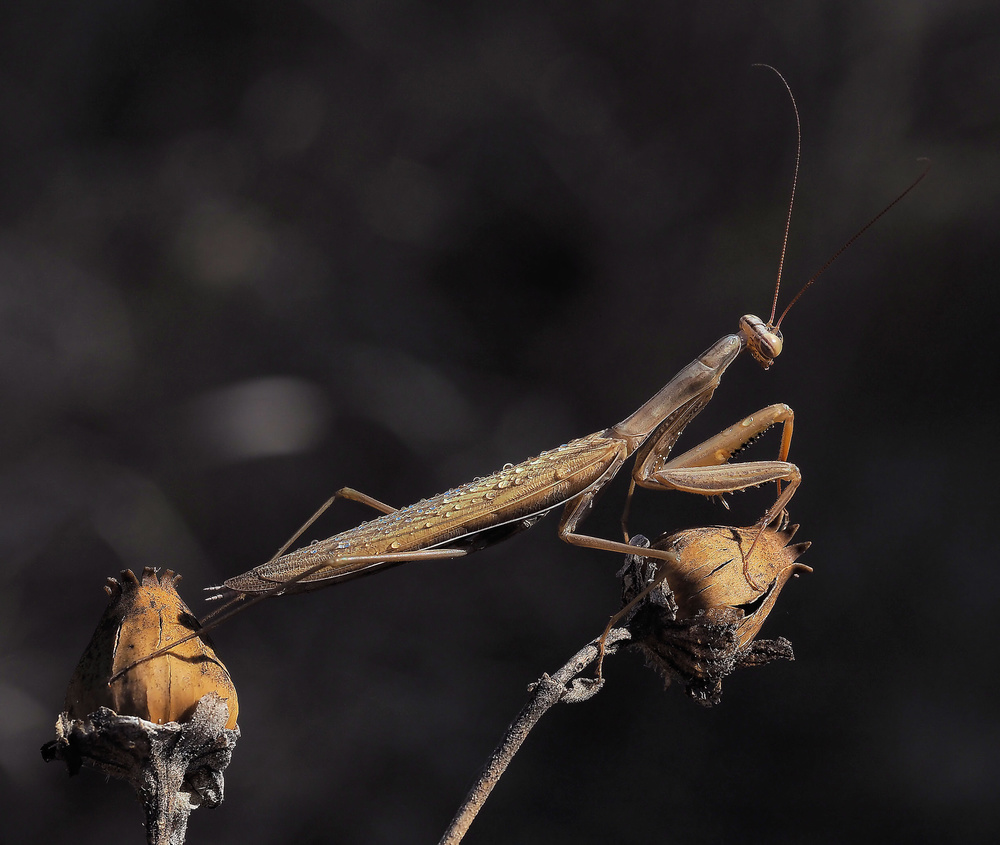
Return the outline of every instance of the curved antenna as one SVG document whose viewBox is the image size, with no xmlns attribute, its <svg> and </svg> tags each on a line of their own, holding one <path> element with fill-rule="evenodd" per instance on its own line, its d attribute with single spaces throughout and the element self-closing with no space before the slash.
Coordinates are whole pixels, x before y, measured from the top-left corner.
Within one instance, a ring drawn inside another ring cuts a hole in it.
<svg viewBox="0 0 1000 845">
<path fill-rule="evenodd" d="M 775 73 L 784 85 L 791 101 L 795 117 L 797 132 L 797 144 L 794 171 L 790 196 L 788 207 L 777 276 L 775 287 L 771 313 L 767 325 L 772 327 L 778 302 L 780 287 L 789 238 L 790 224 L 800 167 L 802 139 L 800 116 L 795 99 L 789 84 L 782 74 L 773 66 L 763 63 L 756 63 L 752 66 L 768 69 Z"/>
<path fill-rule="evenodd" d="M 841 254 L 857 240 L 884 215 L 898 203 L 920 183 L 927 175 L 931 167 L 931 161 L 925 157 L 917 160 L 926 162 L 924 169 L 916 179 L 903 191 L 864 225 L 836 251 L 832 257 L 806 282 L 783 311 L 777 322 L 773 327 L 777 330 L 789 311 L 802 295 L 834 262 Z"/>
</svg>

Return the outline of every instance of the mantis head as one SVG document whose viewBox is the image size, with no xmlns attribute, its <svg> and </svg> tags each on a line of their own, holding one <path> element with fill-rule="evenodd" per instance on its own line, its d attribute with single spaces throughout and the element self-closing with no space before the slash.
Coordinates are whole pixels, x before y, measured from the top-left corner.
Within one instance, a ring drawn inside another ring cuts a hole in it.
<svg viewBox="0 0 1000 845">
<path fill-rule="evenodd" d="M 749 314 L 740 318 L 740 333 L 754 358 L 765 370 L 769 368 L 775 358 L 782 352 L 783 337 L 779 329 L 769 322 L 765 322 L 755 315 Z"/>
</svg>

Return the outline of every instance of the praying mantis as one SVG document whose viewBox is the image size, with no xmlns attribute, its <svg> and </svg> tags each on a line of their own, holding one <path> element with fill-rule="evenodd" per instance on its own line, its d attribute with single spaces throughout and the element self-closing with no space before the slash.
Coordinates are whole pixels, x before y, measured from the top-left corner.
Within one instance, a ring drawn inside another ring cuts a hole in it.
<svg viewBox="0 0 1000 845">
<path fill-rule="evenodd" d="M 778 491 L 774 502 L 756 524 L 757 538 L 782 515 L 802 480 L 798 466 L 788 461 L 794 421 L 793 409 L 784 404 L 770 404 L 679 456 L 670 453 L 686 426 L 707 406 L 727 370 L 745 349 L 766 370 L 782 352 L 781 323 L 793 305 L 838 256 L 926 176 L 927 167 L 911 185 L 863 226 L 798 292 L 779 318 L 775 319 L 801 153 L 801 132 L 798 110 L 785 78 L 775 70 L 791 96 L 799 137 L 793 181 L 770 317 L 766 321 L 750 313 L 740 318 L 736 333 L 726 334 L 678 372 L 655 395 L 619 423 L 434 496 L 398 510 L 352 488 L 340 488 L 319 513 L 337 499 L 353 500 L 381 512 L 381 516 L 286 554 L 287 549 L 315 519 L 318 513 L 268 562 L 228 579 L 220 586 L 237 597 L 207 619 L 206 631 L 255 601 L 272 596 L 314 590 L 410 561 L 450 559 L 466 556 L 531 527 L 549 512 L 562 508 L 557 531 L 562 540 L 575 546 L 632 555 L 624 522 L 635 487 L 717 496 L 773 482 Z M 625 541 L 594 537 L 578 530 L 602 488 L 634 457 L 634 467 L 622 521 Z M 774 425 L 782 426 L 777 459 L 729 463 L 735 454 Z M 756 583 L 748 566 L 753 543 L 743 560 L 743 577 L 754 592 L 761 595 L 769 585 Z M 676 554 L 668 549 L 650 549 L 644 553 L 669 565 L 678 563 Z M 184 641 L 179 639 L 143 659 L 151 659 Z"/>
</svg>

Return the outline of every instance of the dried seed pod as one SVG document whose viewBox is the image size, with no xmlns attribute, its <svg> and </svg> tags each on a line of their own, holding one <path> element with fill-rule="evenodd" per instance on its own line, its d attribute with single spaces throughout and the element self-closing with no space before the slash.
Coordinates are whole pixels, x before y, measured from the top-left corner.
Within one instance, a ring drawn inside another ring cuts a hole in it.
<svg viewBox="0 0 1000 845">
<path fill-rule="evenodd" d="M 111 600 L 71 679 L 64 707 L 72 719 L 83 719 L 103 705 L 122 715 L 131 715 L 158 724 L 185 720 L 191 716 L 199 700 L 208 693 L 215 693 L 226 702 L 229 715 L 225 728 L 234 729 L 238 714 L 238 699 L 232 680 L 207 637 L 196 637 L 165 654 L 135 666 L 111 683 L 107 683 L 114 674 L 162 646 L 200 629 L 200 624 L 175 590 L 180 577 L 168 569 L 159 577 L 156 570 L 148 567 L 143 570 L 141 583 L 130 570 L 123 570 L 119 581 L 110 577 L 105 588 Z"/>
<path fill-rule="evenodd" d="M 721 696 L 721 680 L 739 666 L 759 665 L 778 658 L 793 659 L 791 644 L 785 639 L 754 642 L 784 585 L 796 572 L 813 570 L 796 559 L 810 547 L 810 543 L 790 543 L 798 525 L 787 528 L 766 528 L 758 537 L 758 528 L 717 527 L 690 529 L 659 539 L 652 547 L 674 551 L 679 561 L 671 564 L 643 557 L 638 551 L 626 566 L 626 602 L 634 599 L 643 583 L 661 582 L 650 594 L 649 601 L 637 609 L 630 624 L 634 638 L 667 680 L 681 680 L 691 696 L 703 704 L 716 704 Z M 752 586 L 750 582 L 766 585 L 763 591 Z"/>
<path fill-rule="evenodd" d="M 789 545 L 799 526 L 793 525 L 784 530 L 766 529 L 758 536 L 757 526 L 748 528 L 716 527 L 692 529 L 679 532 L 653 544 L 654 548 L 670 549 L 681 558 L 676 566 L 666 565 L 665 576 L 677 603 L 677 620 L 690 618 L 703 610 L 711 614 L 728 607 L 739 611 L 738 640 L 742 649 L 755 638 L 774 605 L 778 595 L 791 576 L 799 571 L 812 572 L 811 568 L 796 561 L 809 547 L 809 542 Z M 751 586 L 744 574 L 744 554 L 749 554 L 746 563 L 747 574 L 754 583 L 766 585 L 763 592 Z"/>
</svg>

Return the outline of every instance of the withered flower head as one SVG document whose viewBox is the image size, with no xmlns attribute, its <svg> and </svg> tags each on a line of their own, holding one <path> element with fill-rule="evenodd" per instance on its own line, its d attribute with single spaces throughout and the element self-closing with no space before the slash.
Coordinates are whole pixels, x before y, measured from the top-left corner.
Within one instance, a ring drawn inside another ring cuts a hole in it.
<svg viewBox="0 0 1000 845">
<path fill-rule="evenodd" d="M 682 531 L 658 540 L 652 547 L 673 551 L 677 556 L 676 564 L 635 556 L 631 561 L 632 570 L 624 598 L 631 600 L 643 584 L 660 580 L 660 586 L 651 593 L 649 602 L 637 610 L 630 625 L 634 637 L 667 680 L 681 680 L 692 697 L 704 704 L 716 704 L 721 696 L 721 681 L 738 666 L 757 665 L 779 658 L 792 659 L 791 644 L 785 639 L 754 642 L 784 585 L 798 571 L 813 571 L 796 559 L 809 548 L 809 543 L 790 544 L 798 525 L 785 529 L 768 527 L 761 533 L 758 528 L 709 527 Z"/>
<path fill-rule="evenodd" d="M 238 714 L 238 699 L 232 680 L 207 638 L 196 637 L 164 654 L 135 666 L 111 683 L 109 679 L 116 673 L 159 648 L 200 628 L 200 624 L 177 593 L 176 584 L 181 578 L 168 569 L 159 577 L 154 569 L 146 567 L 140 582 L 130 570 L 122 570 L 120 581 L 110 577 L 105 587 L 111 600 L 71 679 L 64 707 L 72 719 L 83 719 L 103 705 L 121 715 L 135 716 L 157 724 L 182 721 L 190 717 L 201 698 L 208 693 L 215 693 L 226 702 L 229 716 L 225 727 L 235 728 Z"/>
</svg>

